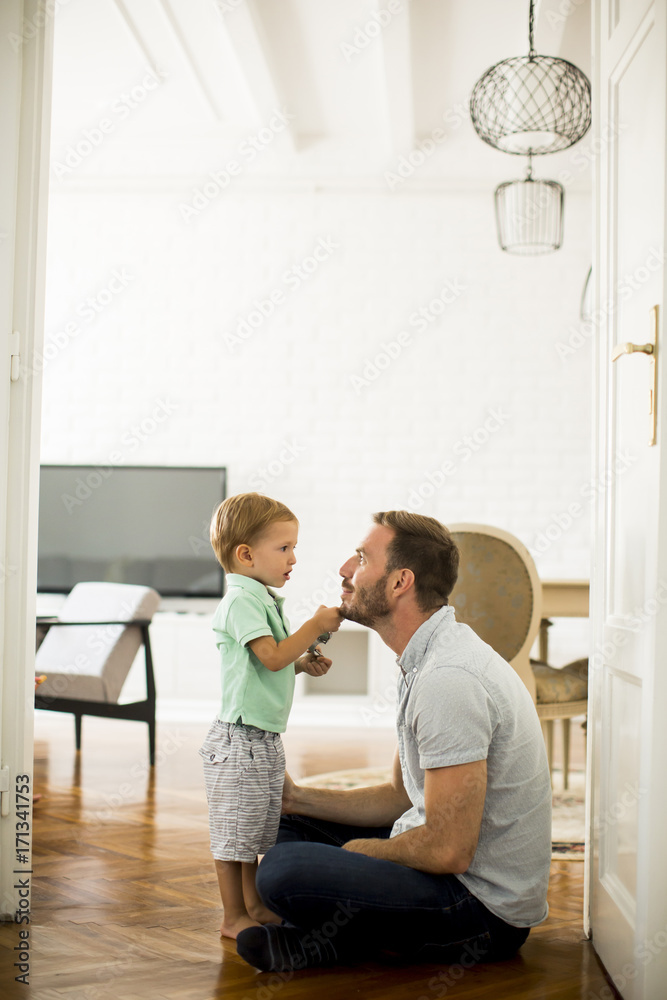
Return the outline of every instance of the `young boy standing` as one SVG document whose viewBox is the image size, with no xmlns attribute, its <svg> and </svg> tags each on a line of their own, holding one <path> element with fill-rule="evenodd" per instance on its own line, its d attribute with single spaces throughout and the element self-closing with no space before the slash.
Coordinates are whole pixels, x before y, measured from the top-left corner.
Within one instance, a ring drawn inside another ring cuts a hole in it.
<svg viewBox="0 0 667 1000">
<path fill-rule="evenodd" d="M 338 630 L 341 620 L 339 609 L 322 607 L 292 635 L 282 609 L 284 600 L 267 588 L 281 588 L 291 578 L 299 525 L 293 513 L 281 503 L 257 493 L 234 495 L 223 502 L 213 515 L 210 532 L 213 549 L 226 574 L 227 592 L 214 615 L 213 626 L 221 656 L 222 684 L 222 707 L 202 746 L 209 817 L 211 844 L 224 910 L 221 935 L 234 938 L 243 929 L 279 919 L 264 907 L 255 889 L 256 858 L 274 845 L 280 820 L 285 758 L 280 735 L 285 729 L 293 697 L 295 673 L 305 672 L 317 677 L 327 673 L 332 661 L 318 653 L 306 652 L 321 634 Z"/>
</svg>

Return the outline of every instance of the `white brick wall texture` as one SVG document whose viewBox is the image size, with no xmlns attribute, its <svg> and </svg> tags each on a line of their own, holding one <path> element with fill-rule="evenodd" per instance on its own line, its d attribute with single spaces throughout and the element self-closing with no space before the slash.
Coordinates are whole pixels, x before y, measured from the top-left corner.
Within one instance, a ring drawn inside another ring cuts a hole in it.
<svg viewBox="0 0 667 1000">
<path fill-rule="evenodd" d="M 43 462 L 105 463 L 117 451 L 128 464 L 226 465 L 230 492 L 257 488 L 286 501 L 301 520 L 299 562 L 286 595 L 294 620 L 303 616 L 315 590 L 324 588 L 335 601 L 334 573 L 366 531 L 371 511 L 407 506 L 449 522 L 464 520 L 491 523 L 516 533 L 532 550 L 542 576 L 581 577 L 589 574 L 590 506 L 580 492 L 590 480 L 591 342 L 561 358 L 556 347 L 579 329 L 579 301 L 591 254 L 590 199 L 585 194 L 567 195 L 564 244 L 560 252 L 540 257 L 514 257 L 501 252 L 496 242 L 492 192 L 438 195 L 419 193 L 243 193 L 212 201 L 195 220 L 185 224 L 177 208 L 190 191 L 108 194 L 54 190 L 50 208 L 47 309 L 44 381 Z M 163 404 L 173 412 L 140 441 L 131 428 Z M 579 500 L 583 511 L 567 523 L 567 507 Z"/>
</svg>

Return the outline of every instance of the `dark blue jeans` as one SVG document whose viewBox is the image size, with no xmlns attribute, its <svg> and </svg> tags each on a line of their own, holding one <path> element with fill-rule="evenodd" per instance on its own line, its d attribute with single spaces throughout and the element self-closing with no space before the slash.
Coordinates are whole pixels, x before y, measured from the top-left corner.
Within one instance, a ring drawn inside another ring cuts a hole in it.
<svg viewBox="0 0 667 1000">
<path fill-rule="evenodd" d="M 282 817 L 277 844 L 266 854 L 257 871 L 257 889 L 265 904 L 289 924 L 302 930 L 307 944 L 309 939 L 331 941 L 342 964 L 373 958 L 415 962 L 459 963 L 467 968 L 479 961 L 504 959 L 513 956 L 527 938 L 530 929 L 513 927 L 490 912 L 453 874 L 431 875 L 396 863 L 340 850 L 341 845 L 354 838 L 388 838 L 391 828 L 363 828 L 298 816 Z"/>
</svg>

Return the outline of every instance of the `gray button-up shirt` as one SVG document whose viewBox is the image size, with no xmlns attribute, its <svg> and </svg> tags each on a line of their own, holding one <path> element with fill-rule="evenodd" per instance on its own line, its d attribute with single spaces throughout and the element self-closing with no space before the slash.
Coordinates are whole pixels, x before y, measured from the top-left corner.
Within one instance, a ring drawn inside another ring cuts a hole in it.
<svg viewBox="0 0 667 1000">
<path fill-rule="evenodd" d="M 551 783 L 542 732 L 531 697 L 512 667 L 467 626 L 457 622 L 452 607 L 443 607 L 418 628 L 399 659 L 397 724 L 399 752 L 404 784 L 413 806 L 394 823 L 392 837 L 425 822 L 424 771 L 428 769 L 487 760 L 487 788 L 478 846 L 467 872 L 455 876 L 491 911 L 513 926 L 532 926 L 546 919 L 547 911 L 546 897 L 551 855 Z"/>
</svg>

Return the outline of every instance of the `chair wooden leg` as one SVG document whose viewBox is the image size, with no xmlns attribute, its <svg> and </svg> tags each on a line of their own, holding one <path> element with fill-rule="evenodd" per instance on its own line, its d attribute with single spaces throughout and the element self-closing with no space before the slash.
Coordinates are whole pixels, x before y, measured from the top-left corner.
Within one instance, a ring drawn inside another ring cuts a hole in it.
<svg viewBox="0 0 667 1000">
<path fill-rule="evenodd" d="M 550 776 L 552 776 L 553 762 L 553 720 L 542 720 L 541 723 L 547 754 Z"/>
<path fill-rule="evenodd" d="M 155 761 L 156 728 L 155 718 L 151 721 L 149 721 L 149 755 L 150 765 L 154 767 Z"/>
<path fill-rule="evenodd" d="M 75 714 L 75 741 L 76 749 L 79 750 L 81 749 L 81 742 L 82 720 L 82 714 Z"/>
<path fill-rule="evenodd" d="M 564 790 L 568 790 L 569 786 L 569 768 L 570 746 L 570 738 L 571 720 L 568 718 L 562 718 L 562 725 L 563 760 L 563 786 Z"/>
</svg>

